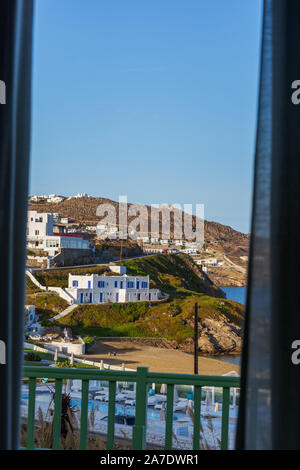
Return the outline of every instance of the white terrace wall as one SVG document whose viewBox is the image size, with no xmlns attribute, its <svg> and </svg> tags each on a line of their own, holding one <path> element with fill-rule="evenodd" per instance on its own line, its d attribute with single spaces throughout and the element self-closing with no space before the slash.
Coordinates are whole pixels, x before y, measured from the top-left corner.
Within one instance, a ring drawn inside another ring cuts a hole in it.
<svg viewBox="0 0 300 470">
<path fill-rule="evenodd" d="M 73 297 L 66 292 L 63 288 L 55 287 L 48 287 L 47 290 L 49 291 L 56 292 L 58 295 L 69 303 L 72 304 L 74 301 Z"/>
<path fill-rule="evenodd" d="M 60 352 L 64 352 L 70 354 L 72 353 L 77 355 L 81 355 L 85 354 L 85 344 L 82 340 L 80 343 L 65 342 L 52 341 L 52 342 L 47 344 L 47 348 L 54 351 L 57 350 Z"/>
<path fill-rule="evenodd" d="M 42 290 L 46 291 L 47 289 L 47 287 L 42 285 L 43 284 L 40 284 L 38 280 L 33 275 L 29 270 L 26 270 L 26 274 L 34 284 Z"/>
</svg>

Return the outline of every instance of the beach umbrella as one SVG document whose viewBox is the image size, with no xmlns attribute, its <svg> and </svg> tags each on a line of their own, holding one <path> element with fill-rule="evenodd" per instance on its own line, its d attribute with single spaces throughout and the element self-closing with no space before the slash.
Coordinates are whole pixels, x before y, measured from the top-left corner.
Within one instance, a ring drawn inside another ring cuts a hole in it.
<svg viewBox="0 0 300 470">
<path fill-rule="evenodd" d="M 161 407 L 160 414 L 160 420 L 162 421 L 166 419 L 166 410 L 165 403 L 163 402 Z"/>
<path fill-rule="evenodd" d="M 122 371 L 125 371 L 125 363 L 122 363 Z"/>
<path fill-rule="evenodd" d="M 206 407 L 209 408 L 212 406 L 212 393 L 210 389 L 208 389 L 206 393 Z"/>
<path fill-rule="evenodd" d="M 66 388 L 66 392 L 71 392 L 73 383 L 73 380 L 72 379 L 68 379 L 67 381 Z"/>
<path fill-rule="evenodd" d="M 74 353 L 73 352 L 71 353 L 70 364 L 73 365 L 74 363 Z"/>
<path fill-rule="evenodd" d="M 58 351 L 56 348 L 54 356 L 54 361 L 57 362 L 58 358 Z"/>
<path fill-rule="evenodd" d="M 235 387 L 233 390 L 233 406 L 235 409 L 236 405 L 236 395 L 237 391 Z"/>
<path fill-rule="evenodd" d="M 166 384 L 162 384 L 160 389 L 160 393 L 162 394 L 166 394 L 167 392 L 167 386 Z"/>
<path fill-rule="evenodd" d="M 178 395 L 178 391 L 176 386 L 174 386 L 174 401 L 175 403 L 178 402 L 179 399 Z"/>
<path fill-rule="evenodd" d="M 101 360 L 100 363 L 100 370 L 103 370 L 103 360 Z"/>
<path fill-rule="evenodd" d="M 190 417 L 192 420 L 194 416 L 193 406 L 193 402 L 194 401 L 190 400 L 189 399 L 188 404 L 186 411 L 186 415 Z"/>
</svg>

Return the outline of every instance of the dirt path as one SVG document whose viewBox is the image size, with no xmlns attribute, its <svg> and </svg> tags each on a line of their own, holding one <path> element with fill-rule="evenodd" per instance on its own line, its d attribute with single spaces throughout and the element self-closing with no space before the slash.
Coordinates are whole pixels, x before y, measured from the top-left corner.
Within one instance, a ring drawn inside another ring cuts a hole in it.
<svg viewBox="0 0 300 470">
<path fill-rule="evenodd" d="M 147 366 L 150 371 L 162 372 L 185 373 L 193 373 L 193 355 L 179 350 L 160 348 L 147 345 L 134 344 L 133 342 L 114 339 L 109 339 L 105 340 L 97 340 L 95 344 L 90 348 L 89 354 L 84 357 L 94 361 L 100 361 L 101 359 L 106 363 L 120 366 L 123 362 L 126 367 L 134 369 L 139 366 Z M 206 375 L 221 375 L 233 371 L 239 372 L 240 369 L 238 365 L 233 364 L 207 357 L 199 356 L 199 374 Z"/>
</svg>

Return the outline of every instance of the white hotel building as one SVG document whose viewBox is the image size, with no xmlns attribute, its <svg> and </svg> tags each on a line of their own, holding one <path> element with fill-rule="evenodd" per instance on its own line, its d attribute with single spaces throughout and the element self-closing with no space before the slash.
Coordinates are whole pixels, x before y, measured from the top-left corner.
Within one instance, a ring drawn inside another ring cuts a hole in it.
<svg viewBox="0 0 300 470">
<path fill-rule="evenodd" d="M 58 253 L 60 249 L 64 248 L 81 249 L 90 249 L 89 241 L 84 239 L 81 235 L 72 234 L 68 233 L 56 234 L 53 233 L 54 218 L 54 214 L 50 213 L 39 213 L 36 211 L 28 211 L 27 234 L 27 244 L 28 248 L 36 249 L 40 249 L 48 252 L 51 257 Z"/>
<path fill-rule="evenodd" d="M 123 303 L 127 302 L 150 301 L 160 300 L 161 296 L 161 292 L 157 289 L 149 289 L 150 280 L 149 276 L 127 276 L 126 274 L 114 275 L 75 275 L 69 274 L 68 286 L 65 290 L 72 296 L 75 304 L 98 304 L 110 302 Z M 126 272 L 123 266 L 122 273 Z"/>
</svg>

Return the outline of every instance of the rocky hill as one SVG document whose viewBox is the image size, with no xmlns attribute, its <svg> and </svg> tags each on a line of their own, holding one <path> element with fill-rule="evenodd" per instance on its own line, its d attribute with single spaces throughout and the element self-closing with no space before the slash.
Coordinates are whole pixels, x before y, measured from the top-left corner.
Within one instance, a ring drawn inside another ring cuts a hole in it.
<svg viewBox="0 0 300 470">
<path fill-rule="evenodd" d="M 207 253 L 211 256 L 217 256 L 221 257 L 225 256 L 229 260 L 225 270 L 216 268 L 209 274 L 217 285 L 245 285 L 246 281 L 246 271 L 248 258 L 249 240 L 249 234 L 245 234 L 237 231 L 230 227 L 216 222 L 204 221 L 204 240 Z M 96 225 L 102 219 L 96 215 L 97 207 L 101 204 L 112 204 L 116 210 L 117 224 L 118 225 L 119 203 L 106 198 L 94 197 L 82 197 L 67 199 L 59 203 L 52 203 L 42 202 L 30 204 L 30 209 L 42 212 L 54 212 L 59 213 L 61 217 L 66 217 L 83 227 L 87 225 Z M 150 206 L 147 206 L 148 229 L 150 233 L 151 210 Z M 174 219 L 171 213 L 170 227 L 171 237 L 173 237 L 174 227 Z M 196 227 L 196 217 L 193 215 L 193 226 Z M 128 217 L 128 224 L 135 218 L 133 217 Z M 128 207 L 132 206 L 129 202 Z"/>
</svg>

